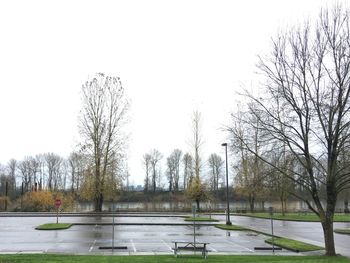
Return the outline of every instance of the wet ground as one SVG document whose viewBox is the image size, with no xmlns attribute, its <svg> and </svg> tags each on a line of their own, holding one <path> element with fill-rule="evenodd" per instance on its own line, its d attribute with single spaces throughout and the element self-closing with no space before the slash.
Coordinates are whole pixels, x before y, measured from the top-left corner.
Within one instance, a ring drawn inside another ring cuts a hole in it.
<svg viewBox="0 0 350 263">
<path fill-rule="evenodd" d="M 111 253 L 111 250 L 99 249 L 103 246 L 112 246 L 112 225 L 113 217 L 83 216 L 68 216 L 59 218 L 59 222 L 84 224 L 86 225 L 75 225 L 66 230 L 43 231 L 35 230 L 36 226 L 46 223 L 56 223 L 56 217 L 27 217 L 0 217 L 0 253 L 17 252 L 58 252 L 84 254 L 90 254 Z M 120 249 L 115 249 L 114 253 L 121 254 L 150 253 L 155 254 L 172 253 L 173 241 L 185 240 L 194 241 L 194 229 L 192 223 L 187 222 L 181 217 L 169 217 L 163 214 L 155 215 L 126 215 L 120 214 L 115 218 L 114 235 L 114 246 L 125 247 Z M 206 242 L 210 243 L 208 247 L 211 253 L 236 254 L 248 254 L 255 253 L 254 247 L 268 247 L 264 240 L 268 237 L 252 232 L 227 231 L 218 229 L 210 225 L 196 226 L 196 231 L 196 241 Z M 275 234 L 323 246 L 322 230 L 319 223 L 306 223 L 274 221 Z M 241 225 L 269 233 L 271 229 L 270 220 L 232 216 L 231 220 L 233 224 Z M 343 254 L 349 252 L 350 237 L 336 234 L 337 249 Z M 225 224 L 225 217 L 216 215 L 215 217 Z M 283 249 L 280 254 L 295 254 Z M 341 224 L 335 227 L 350 227 L 350 224 Z M 262 252 L 258 253 L 266 254 L 273 253 L 270 251 Z"/>
</svg>

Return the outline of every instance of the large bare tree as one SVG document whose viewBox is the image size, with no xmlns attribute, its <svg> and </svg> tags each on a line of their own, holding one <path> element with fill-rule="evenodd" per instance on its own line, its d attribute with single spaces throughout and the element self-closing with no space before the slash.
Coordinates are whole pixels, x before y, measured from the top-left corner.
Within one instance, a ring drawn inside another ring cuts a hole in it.
<svg viewBox="0 0 350 263">
<path fill-rule="evenodd" d="M 281 168 L 263 156 L 259 155 L 260 159 L 269 164 L 308 192 L 306 196 L 293 192 L 296 196 L 304 201 L 308 206 L 320 219 L 324 234 L 326 254 L 330 256 L 336 255 L 333 230 L 333 220 L 337 198 L 340 193 L 350 187 L 349 162 L 340 157 L 341 151 L 349 151 L 350 105 L 349 101 L 350 89 L 350 37 L 349 10 L 345 10 L 338 5 L 330 10 L 321 10 L 318 21 L 313 25 L 307 23 L 284 34 L 279 35 L 274 41 L 272 52 L 260 60 L 259 68 L 266 78 L 263 96 L 255 96 L 247 92 L 247 96 L 259 107 L 251 108 L 252 112 L 259 121 L 260 127 L 270 138 L 270 151 L 274 151 L 274 147 L 285 144 L 297 162 L 299 169 Z M 254 150 L 248 146 L 242 138 L 242 143 L 254 154 Z M 325 193 L 325 198 L 322 197 L 322 189 Z"/>
<path fill-rule="evenodd" d="M 126 97 L 119 77 L 110 76 L 100 73 L 86 81 L 82 87 L 82 99 L 83 107 L 80 119 L 80 133 L 84 139 L 82 148 L 90 158 L 90 166 L 94 179 L 92 191 L 95 207 L 95 211 L 101 211 L 104 198 L 104 192 L 109 178 L 116 178 L 114 172 L 117 170 L 115 166 L 120 164 L 120 161 L 123 155 L 124 138 L 122 138 L 122 128 L 125 123 L 127 110 L 129 103 Z"/>
<path fill-rule="evenodd" d="M 194 177 L 191 181 L 186 191 L 186 195 L 191 199 L 196 202 L 198 212 L 200 209 L 200 201 L 207 199 L 207 194 L 205 190 L 205 185 L 204 185 L 200 176 L 202 167 L 202 160 L 201 156 L 203 144 L 202 132 L 201 123 L 201 115 L 199 111 L 194 111 L 192 118 L 192 136 L 191 145 L 193 153 L 193 161 Z"/>
</svg>

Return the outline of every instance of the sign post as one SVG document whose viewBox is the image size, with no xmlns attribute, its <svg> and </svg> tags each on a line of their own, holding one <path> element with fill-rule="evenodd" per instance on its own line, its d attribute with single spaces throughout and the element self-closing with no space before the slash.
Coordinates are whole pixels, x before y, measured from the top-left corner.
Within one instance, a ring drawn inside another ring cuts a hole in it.
<svg viewBox="0 0 350 263">
<path fill-rule="evenodd" d="M 61 199 L 55 199 L 55 202 L 54 202 L 56 209 L 56 224 L 58 224 L 58 216 L 59 206 L 60 208 L 62 201 L 61 203 Z"/>
</svg>

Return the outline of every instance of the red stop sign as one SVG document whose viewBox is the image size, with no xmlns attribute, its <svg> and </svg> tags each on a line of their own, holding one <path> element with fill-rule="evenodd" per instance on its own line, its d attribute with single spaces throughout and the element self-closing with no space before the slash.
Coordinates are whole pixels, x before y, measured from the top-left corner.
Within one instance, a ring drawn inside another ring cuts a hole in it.
<svg viewBox="0 0 350 263">
<path fill-rule="evenodd" d="M 57 208 L 61 206 L 61 200 L 60 199 L 56 199 L 55 201 L 55 205 Z"/>
</svg>

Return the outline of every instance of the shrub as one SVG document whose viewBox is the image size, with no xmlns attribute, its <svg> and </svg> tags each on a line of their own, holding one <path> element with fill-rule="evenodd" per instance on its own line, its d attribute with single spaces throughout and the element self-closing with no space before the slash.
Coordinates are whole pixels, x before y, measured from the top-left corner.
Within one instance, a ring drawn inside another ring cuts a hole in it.
<svg viewBox="0 0 350 263">
<path fill-rule="evenodd" d="M 39 191 L 35 192 L 30 192 L 26 193 L 23 197 L 22 210 L 24 211 L 43 212 L 47 212 L 54 211 L 55 209 L 54 202 L 54 198 L 52 192 L 48 191 Z"/>
<path fill-rule="evenodd" d="M 62 203 L 60 207 L 60 210 L 68 211 L 72 210 L 74 199 L 72 195 L 65 195 L 61 192 L 55 193 L 48 191 L 39 191 L 35 192 L 28 192 L 23 196 L 22 211 L 41 212 L 49 212 L 56 211 L 56 208 L 54 204 L 54 199 L 61 199 Z"/>
</svg>

